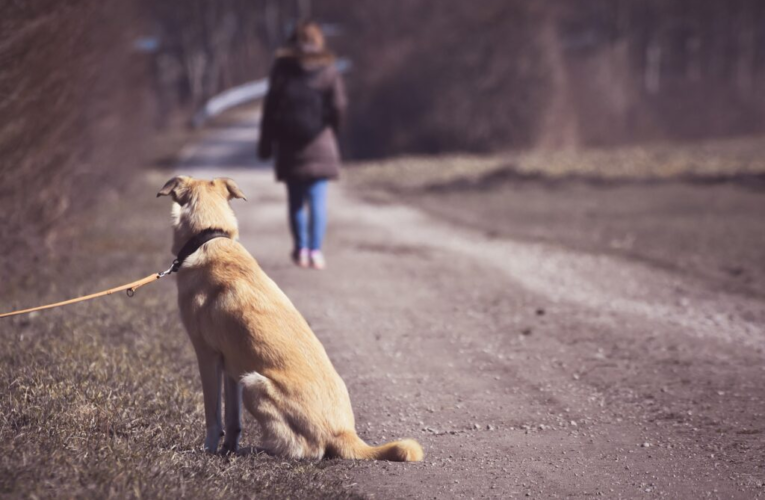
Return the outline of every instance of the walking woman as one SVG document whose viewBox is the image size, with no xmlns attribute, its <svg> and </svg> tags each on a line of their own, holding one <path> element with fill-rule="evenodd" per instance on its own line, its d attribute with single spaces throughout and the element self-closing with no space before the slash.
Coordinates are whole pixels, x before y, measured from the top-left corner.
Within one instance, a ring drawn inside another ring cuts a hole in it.
<svg viewBox="0 0 765 500">
<path fill-rule="evenodd" d="M 335 179 L 339 176 L 340 161 L 337 134 L 347 102 L 343 82 L 335 64 L 335 56 L 326 49 L 322 31 L 316 23 L 307 22 L 299 24 L 285 46 L 278 51 L 271 72 L 268 93 L 265 100 L 261 125 L 258 153 L 260 158 L 267 159 L 274 155 L 277 180 L 286 182 L 288 196 L 289 221 L 294 243 L 292 258 L 297 266 L 324 269 L 326 265 L 322 250 L 327 221 L 326 199 L 329 180 Z"/>
</svg>

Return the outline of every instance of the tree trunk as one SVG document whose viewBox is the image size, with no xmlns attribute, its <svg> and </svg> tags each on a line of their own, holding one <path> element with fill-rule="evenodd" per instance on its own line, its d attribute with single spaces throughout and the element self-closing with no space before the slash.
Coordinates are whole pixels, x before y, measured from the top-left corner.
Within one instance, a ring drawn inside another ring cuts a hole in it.
<svg viewBox="0 0 765 500">
<path fill-rule="evenodd" d="M 558 15 L 554 12 L 542 12 L 543 17 L 540 33 L 540 41 L 543 63 L 548 68 L 548 82 L 549 88 L 547 105 L 540 122 L 541 126 L 536 143 L 537 147 L 553 149 L 576 149 L 580 144 L 579 123 L 569 84 L 569 77 L 562 45 L 558 31 Z"/>
</svg>

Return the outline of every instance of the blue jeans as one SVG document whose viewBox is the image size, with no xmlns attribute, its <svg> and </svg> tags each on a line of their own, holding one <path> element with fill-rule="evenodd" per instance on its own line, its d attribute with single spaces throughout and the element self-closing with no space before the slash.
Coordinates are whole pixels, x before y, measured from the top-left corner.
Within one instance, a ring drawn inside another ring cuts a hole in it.
<svg viewBox="0 0 765 500">
<path fill-rule="evenodd" d="M 314 250 L 321 250 L 326 229 L 327 219 L 326 200 L 329 181 L 324 179 L 307 181 L 287 181 L 289 217 L 290 227 L 292 232 L 295 250 L 307 248 Z M 306 204 L 310 210 L 310 219 L 307 213 Z"/>
</svg>

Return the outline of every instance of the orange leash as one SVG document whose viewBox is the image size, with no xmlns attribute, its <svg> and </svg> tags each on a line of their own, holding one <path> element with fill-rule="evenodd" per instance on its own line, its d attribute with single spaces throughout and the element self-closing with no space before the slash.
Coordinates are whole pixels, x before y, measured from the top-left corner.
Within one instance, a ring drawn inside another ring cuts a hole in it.
<svg viewBox="0 0 765 500">
<path fill-rule="evenodd" d="M 160 279 L 179 270 L 186 258 L 195 252 L 203 245 L 210 240 L 223 237 L 230 238 L 229 234 L 219 229 L 211 228 L 202 231 L 191 239 L 182 247 L 170 268 L 163 272 L 153 274 L 137 281 L 97 293 L 52 304 L 0 314 L 0 318 L 8 317 L 58 307 L 89 300 L 121 291 L 126 290 L 128 296 L 132 297 L 135 291 L 142 286 Z"/>
<path fill-rule="evenodd" d="M 123 291 L 127 291 L 128 296 L 132 297 L 135 291 L 139 288 L 145 285 L 160 279 L 169 273 L 167 271 L 162 273 L 156 273 L 139 280 L 123 285 L 93 294 L 52 304 L 40 306 L 33 308 L 21 310 L 0 314 L 0 318 L 8 317 L 48 309 L 59 307 L 71 304 L 85 301 Z"/>
</svg>

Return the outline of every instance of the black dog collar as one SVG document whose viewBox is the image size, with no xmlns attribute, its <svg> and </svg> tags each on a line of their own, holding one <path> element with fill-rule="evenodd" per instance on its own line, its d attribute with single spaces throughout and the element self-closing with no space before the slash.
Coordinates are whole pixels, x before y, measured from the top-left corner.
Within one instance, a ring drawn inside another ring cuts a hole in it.
<svg viewBox="0 0 765 500">
<path fill-rule="evenodd" d="M 219 229 L 207 228 L 190 239 L 182 248 L 173 262 L 170 273 L 178 271 L 185 260 L 207 242 L 213 239 L 223 237 L 230 238 L 229 234 Z"/>
</svg>

